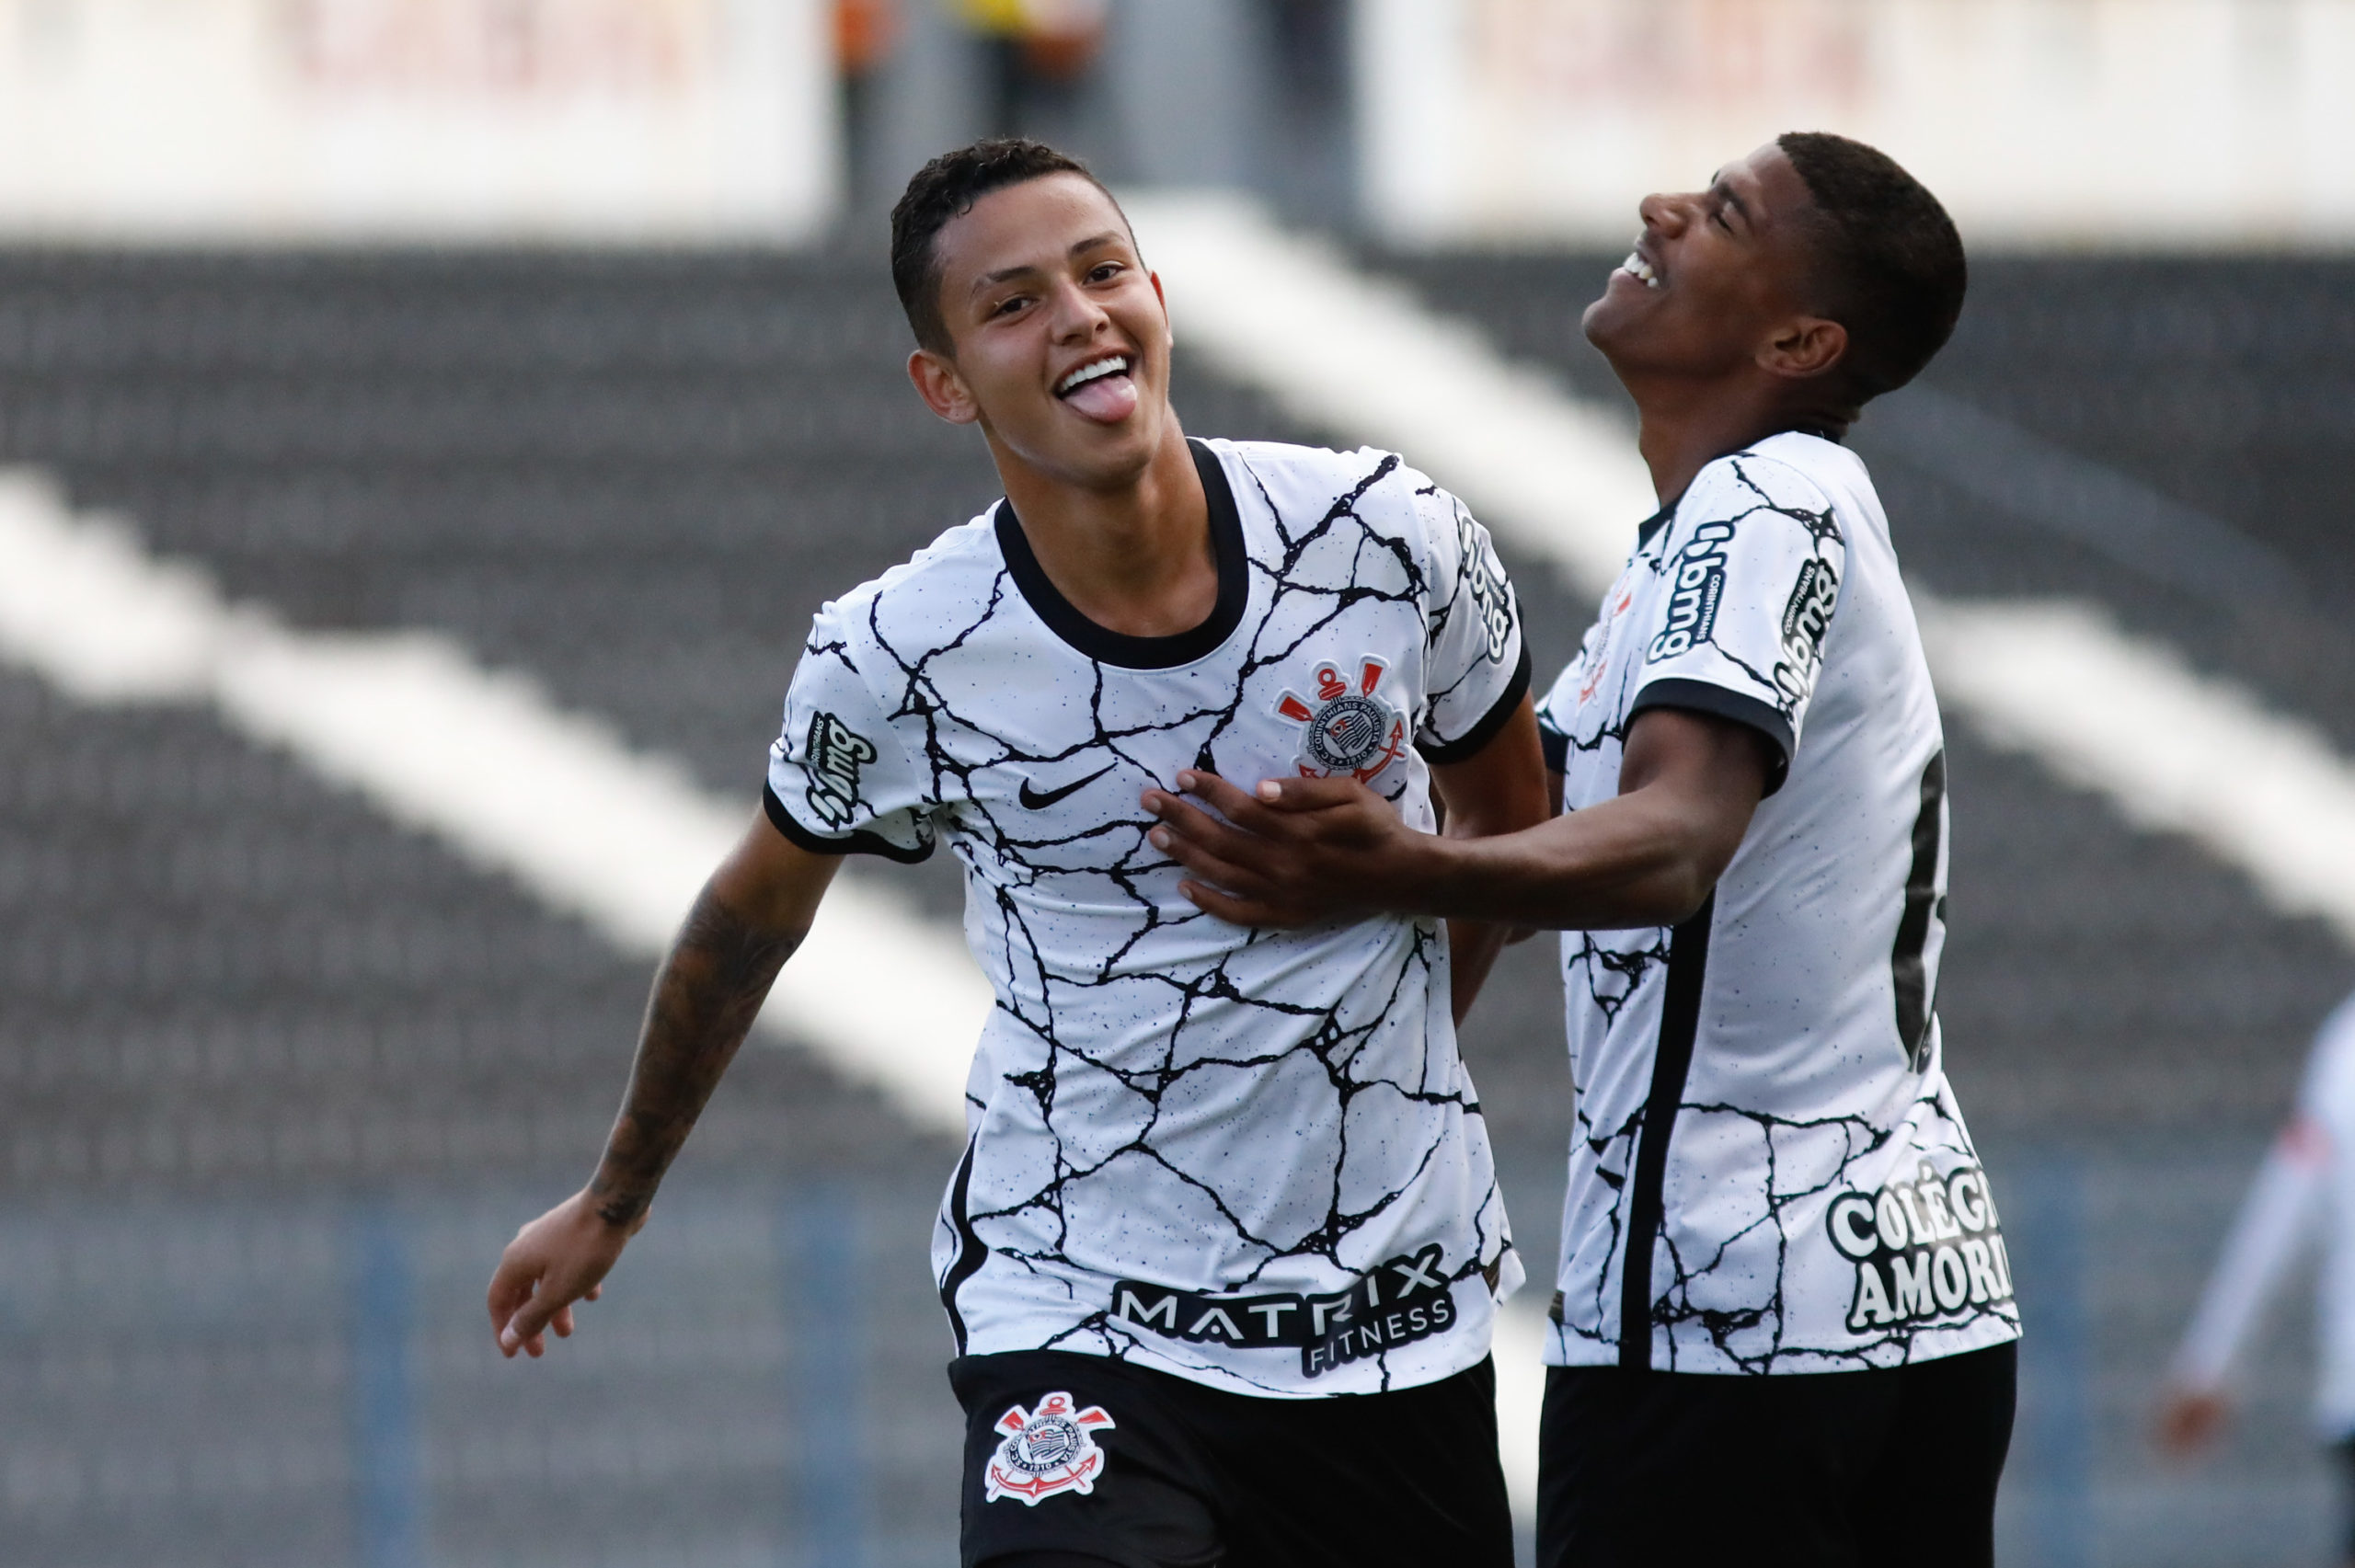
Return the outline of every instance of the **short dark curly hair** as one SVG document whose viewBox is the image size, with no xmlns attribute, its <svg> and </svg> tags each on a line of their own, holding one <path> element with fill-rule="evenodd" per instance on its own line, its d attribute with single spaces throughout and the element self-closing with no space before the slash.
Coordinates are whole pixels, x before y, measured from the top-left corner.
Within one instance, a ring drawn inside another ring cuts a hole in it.
<svg viewBox="0 0 2355 1568">
<path fill-rule="evenodd" d="M 1844 388 L 1858 405 L 1912 381 L 1947 342 L 1959 318 L 1969 281 L 1965 254 L 1956 226 L 1936 197 L 1888 155 L 1860 142 L 1826 132 L 1789 132 L 1776 140 L 1812 197 L 1821 309 L 1849 331 Z"/>
<path fill-rule="evenodd" d="M 1119 210 L 1118 201 L 1084 163 L 1040 142 L 1022 138 L 994 138 L 980 141 L 932 159 L 912 177 L 890 215 L 890 269 L 896 292 L 919 346 L 936 352 L 949 354 L 953 346 L 939 303 L 941 275 L 935 242 L 940 230 L 992 191 L 1056 174 L 1075 174 L 1096 185 Z"/>
</svg>

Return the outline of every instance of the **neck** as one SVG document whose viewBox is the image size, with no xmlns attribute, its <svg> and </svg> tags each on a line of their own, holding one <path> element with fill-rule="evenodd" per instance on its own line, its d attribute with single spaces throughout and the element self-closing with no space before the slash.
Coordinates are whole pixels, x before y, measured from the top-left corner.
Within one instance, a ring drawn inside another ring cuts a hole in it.
<svg viewBox="0 0 2355 1568">
<path fill-rule="evenodd" d="M 1639 420 L 1638 448 L 1649 470 L 1658 498 L 1664 506 L 1679 498 L 1706 464 L 1776 434 L 1801 429 L 1839 436 L 1848 421 L 1823 410 L 1792 408 L 1783 386 L 1743 378 L 1700 383 L 1681 379 L 1647 377 L 1621 372 L 1621 378 L 1637 405 Z"/>
<path fill-rule="evenodd" d="M 1192 630 L 1212 615 L 1218 594 L 1217 563 L 1210 532 L 1208 501 L 1191 453 L 1173 412 L 1150 461 L 1132 481 L 1109 489 L 1095 489 L 1042 473 L 990 436 L 1001 479 L 1032 552 L 1050 581 L 1072 606 L 1101 627 L 1133 636 L 1168 636 Z"/>
</svg>

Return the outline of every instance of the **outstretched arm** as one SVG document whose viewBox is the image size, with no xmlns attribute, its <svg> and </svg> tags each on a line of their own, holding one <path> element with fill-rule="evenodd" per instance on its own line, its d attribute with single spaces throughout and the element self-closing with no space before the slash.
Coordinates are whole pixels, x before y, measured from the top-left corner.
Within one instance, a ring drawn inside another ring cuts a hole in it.
<svg viewBox="0 0 2355 1568">
<path fill-rule="evenodd" d="M 2315 1227 L 2332 1151 L 2329 1135 L 2320 1124 L 2302 1114 L 2279 1134 L 2248 1192 L 2177 1356 L 2156 1421 L 2154 1436 L 2164 1451 L 2181 1459 L 2207 1445 L 2223 1425 L 2228 1413 L 2227 1379 L 2232 1361 L 2276 1293 L 2292 1261 Z"/>
<path fill-rule="evenodd" d="M 1549 785 L 1533 704 L 1525 695 L 1509 720 L 1481 750 L 1462 761 L 1432 765 L 1432 779 L 1443 808 L 1443 836 L 1459 841 L 1504 835 L 1545 822 L 1556 807 Z M 1453 1018 L 1462 1024 L 1512 928 L 1507 924 L 1459 918 L 1449 921 Z"/>
<path fill-rule="evenodd" d="M 1553 929 L 1621 929 L 1676 923 L 1700 907 L 1739 847 L 1770 776 L 1775 744 L 1756 729 L 1713 715 L 1660 707 L 1639 715 L 1626 738 L 1617 797 L 1520 831 L 1484 839 L 1435 838 L 1408 830 L 1379 797 L 1352 780 L 1269 780 L 1249 794 L 1209 773 L 1180 774 L 1180 787 L 1217 811 L 1223 821 L 1180 796 L 1149 791 L 1144 804 L 1161 819 L 1153 841 L 1194 874 L 1183 889 L 1204 910 L 1241 924 L 1282 926 L 1373 911 L 1419 914 Z"/>
<path fill-rule="evenodd" d="M 752 1024 L 779 970 L 805 936 L 840 860 L 797 848 L 764 817 L 757 819 L 703 887 L 655 980 L 624 1102 L 595 1173 L 586 1187 L 523 1229 L 506 1249 L 489 1288 L 488 1307 L 502 1354 L 543 1355 L 546 1331 L 569 1336 L 574 1302 L 593 1299 L 629 1238 L 642 1226 L 657 1187 Z"/>
</svg>

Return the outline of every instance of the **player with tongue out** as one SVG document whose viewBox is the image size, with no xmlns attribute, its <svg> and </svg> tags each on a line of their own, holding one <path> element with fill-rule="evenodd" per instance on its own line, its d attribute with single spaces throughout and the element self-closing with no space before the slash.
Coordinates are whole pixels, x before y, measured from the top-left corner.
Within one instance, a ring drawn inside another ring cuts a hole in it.
<svg viewBox="0 0 2355 1568">
<path fill-rule="evenodd" d="M 920 860 L 946 838 L 966 871 L 969 940 L 997 996 L 968 1082 L 968 1141 L 948 1181 L 933 1251 L 966 1424 L 962 1561 L 1003 1568 L 1511 1563 L 1488 1345 L 1497 1303 L 1521 1281 L 1476 1098 L 1454 1032 L 1502 936 L 1485 924 L 1381 915 L 1266 934 L 1197 910 L 1141 801 L 1197 767 L 1361 780 L 1410 827 L 1464 837 L 1509 832 L 1545 819 L 1545 779 L 1514 596 L 1484 531 L 1455 500 L 1390 453 L 1187 439 L 1168 402 L 1171 338 L 1162 293 L 1114 200 L 1079 165 L 1035 143 L 994 141 L 942 156 L 918 174 L 893 215 L 892 274 L 918 344 L 907 365 L 917 394 L 943 420 L 979 427 L 1005 498 L 820 612 L 790 683 L 760 817 L 706 887 L 656 982 L 626 1102 L 592 1183 L 518 1234 L 493 1279 L 488 1308 L 503 1351 L 538 1356 L 611 1270 L 845 853 Z"/>
</svg>

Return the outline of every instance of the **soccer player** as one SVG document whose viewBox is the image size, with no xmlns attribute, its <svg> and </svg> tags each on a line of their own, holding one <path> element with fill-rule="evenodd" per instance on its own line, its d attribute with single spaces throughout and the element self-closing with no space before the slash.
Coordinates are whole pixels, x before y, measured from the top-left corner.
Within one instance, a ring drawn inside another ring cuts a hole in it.
<svg viewBox="0 0 2355 1568">
<path fill-rule="evenodd" d="M 2156 1434 L 2163 1449 L 2186 1458 L 2211 1442 L 2230 1414 L 2227 1390 L 2231 1363 L 2288 1275 L 2289 1265 L 2308 1241 L 2320 1241 L 2325 1259 L 2317 1280 L 2321 1363 L 2314 1406 L 2315 1430 L 2332 1449 L 2345 1491 L 2340 1560 L 2355 1565 L 2355 997 L 2337 1008 L 2316 1034 L 2294 1113 L 2276 1139 L 2252 1185 L 2176 1357 Z"/>
<path fill-rule="evenodd" d="M 1545 778 L 1514 597 L 1485 532 L 1456 501 L 1389 453 L 1187 440 L 1166 399 L 1172 340 L 1162 294 L 1113 199 L 1077 164 L 1036 143 L 1001 140 L 943 155 L 915 176 L 892 217 L 892 274 L 917 341 L 909 375 L 941 418 L 981 427 L 1007 498 L 820 612 L 791 681 L 760 818 L 706 886 L 657 979 L 626 1103 L 592 1182 L 521 1232 L 500 1263 L 488 1303 L 503 1351 L 538 1354 L 609 1271 L 846 853 L 914 862 L 946 839 L 965 867 L 970 941 L 997 995 L 968 1082 L 970 1139 L 947 1185 L 933 1259 L 958 1354 L 949 1377 L 967 1414 L 961 1549 L 965 1564 L 1509 1565 L 1511 1549 L 1488 1356 L 1494 1304 L 1519 1282 L 1483 1123 L 1453 1031 L 1502 933 L 1421 918 L 1372 914 L 1272 934 L 1206 916 L 1188 902 L 1139 799 L 1190 768 L 1348 777 L 1408 830 L 1469 836 L 1544 821 Z"/>
<path fill-rule="evenodd" d="M 1938 709 L 1886 521 L 1864 465 L 1838 441 L 1868 400 L 1913 379 L 1950 335 L 1967 280 L 1961 243 L 1937 200 L 1883 154 L 1836 135 L 1788 134 L 1722 171 L 1706 190 L 1644 200 L 1640 238 L 1582 321 L 1637 406 L 1641 447 L 1661 500 L 1541 715 L 1566 817 L 1511 836 L 1448 841 L 1404 832 L 1350 780 L 1268 780 L 1249 793 L 1204 769 L 1178 782 L 1226 821 L 1168 792 L 1147 797 L 1201 908 L 1263 927 L 1384 911 L 1562 929 L 1576 1116 L 1541 1438 L 1540 1561 L 1546 1564 L 1989 1562 L 1993 1500 L 2012 1421 L 2017 1313 L 1995 1205 L 1942 1069 L 1936 998 L 1947 888 L 1947 772 Z"/>
</svg>

